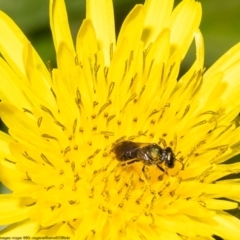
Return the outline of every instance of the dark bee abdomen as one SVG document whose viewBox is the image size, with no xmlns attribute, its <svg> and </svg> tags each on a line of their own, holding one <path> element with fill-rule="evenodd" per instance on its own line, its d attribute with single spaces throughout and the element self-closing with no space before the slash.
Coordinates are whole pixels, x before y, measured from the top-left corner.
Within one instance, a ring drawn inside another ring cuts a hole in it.
<svg viewBox="0 0 240 240">
<path fill-rule="evenodd" d="M 137 158 L 137 152 L 139 148 L 139 145 L 136 143 L 128 141 L 124 141 L 126 142 L 121 142 L 115 146 L 114 151 L 116 155 L 116 157 L 119 161 L 123 161 L 132 159 Z"/>
</svg>

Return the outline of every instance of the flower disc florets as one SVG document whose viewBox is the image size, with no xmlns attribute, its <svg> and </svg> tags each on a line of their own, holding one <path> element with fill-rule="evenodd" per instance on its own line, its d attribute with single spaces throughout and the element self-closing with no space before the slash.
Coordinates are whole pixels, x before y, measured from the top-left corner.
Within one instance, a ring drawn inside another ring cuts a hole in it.
<svg viewBox="0 0 240 240">
<path fill-rule="evenodd" d="M 182 1 L 173 11 L 173 1 L 150 0 L 134 8 L 125 19 L 116 43 L 112 5 L 111 0 L 87 1 L 87 15 L 78 33 L 75 49 L 69 30 L 64 2 L 60 0 L 50 0 L 51 27 L 57 56 L 57 68 L 48 71 L 30 44 L 13 22 L 4 13 L 0 14 L 0 25 L 6 34 L 0 39 L 0 50 L 3 56 L 0 60 L 1 83 L 0 90 L 2 101 L 0 105 L 1 117 L 9 129 L 8 134 L 0 133 L 1 160 L 1 181 L 14 192 L 1 196 L 1 223 L 10 225 L 0 233 L 4 236 L 19 236 L 23 233 L 32 236 L 68 236 L 75 239 L 212 239 L 213 234 L 227 239 L 238 239 L 240 232 L 240 220 L 224 211 L 238 207 L 240 185 L 238 178 L 231 180 L 218 180 L 227 175 L 240 172 L 240 163 L 225 164 L 226 160 L 239 153 L 239 128 L 234 121 L 240 109 L 239 98 L 240 44 L 234 47 L 208 70 L 204 70 L 203 39 L 198 29 L 201 17 L 201 7 L 199 3 L 191 0 Z M 193 39 L 196 44 L 196 60 L 190 69 L 181 78 L 178 71 Z"/>
</svg>

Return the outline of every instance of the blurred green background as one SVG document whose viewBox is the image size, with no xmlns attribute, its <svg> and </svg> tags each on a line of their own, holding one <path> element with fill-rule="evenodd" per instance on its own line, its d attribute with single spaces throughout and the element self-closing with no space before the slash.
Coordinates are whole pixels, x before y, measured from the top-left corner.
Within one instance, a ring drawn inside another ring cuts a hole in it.
<svg viewBox="0 0 240 240">
<path fill-rule="evenodd" d="M 208 67 L 218 58 L 232 46 L 240 41 L 240 28 L 239 24 L 240 20 L 240 0 L 232 0 L 228 1 L 224 0 L 198 0 L 201 2 L 203 10 L 203 16 L 201 26 L 201 30 L 205 40 L 205 49 L 206 55 L 205 62 L 205 66 Z M 48 8 L 49 2 L 48 0 L 0 0 L 0 9 L 8 14 L 19 26 L 32 43 L 42 58 L 44 62 L 50 61 L 54 66 L 55 58 L 55 54 L 53 46 L 49 24 Z M 67 7 L 70 25 L 74 39 L 81 23 L 85 15 L 85 0 L 65 0 Z M 113 0 L 115 9 L 116 29 L 117 33 L 123 20 L 132 7 L 137 3 L 143 3 L 143 0 Z M 189 58 L 186 62 L 187 64 L 193 59 Z M 175 4 L 179 3 L 181 1 L 177 0 Z"/>
<path fill-rule="evenodd" d="M 205 43 L 205 66 L 208 67 L 215 61 L 225 52 L 240 40 L 240 0 L 200 0 L 203 10 L 203 15 L 202 22 L 200 27 L 204 37 Z M 0 9 L 9 15 L 17 24 L 22 30 L 40 55 L 44 62 L 50 61 L 52 66 L 55 66 L 55 53 L 52 41 L 51 33 L 49 25 L 49 18 L 48 14 L 49 0 L 0 0 Z M 80 25 L 85 16 L 85 0 L 65 0 L 67 7 L 70 25 L 74 40 Z M 145 2 L 142 0 L 113 0 L 115 9 L 116 28 L 116 32 L 118 32 L 123 20 L 135 4 Z M 184 63 L 184 69 L 187 69 L 191 64 L 195 55 L 193 47 Z M 180 2 L 179 0 L 175 1 L 175 5 Z M 0 128 L 4 128 L 2 124 Z M 1 188 L 0 192 L 4 190 Z"/>
</svg>

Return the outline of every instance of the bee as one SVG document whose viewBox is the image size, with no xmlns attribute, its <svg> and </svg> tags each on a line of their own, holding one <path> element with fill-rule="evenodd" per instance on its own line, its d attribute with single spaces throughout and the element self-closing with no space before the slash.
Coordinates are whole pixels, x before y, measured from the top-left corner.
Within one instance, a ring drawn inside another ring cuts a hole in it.
<svg viewBox="0 0 240 240">
<path fill-rule="evenodd" d="M 116 145 L 113 150 L 115 154 L 118 161 L 123 162 L 128 165 L 137 162 L 142 161 L 143 163 L 143 171 L 144 173 L 145 166 L 151 166 L 156 165 L 161 171 L 165 173 L 166 171 L 159 165 L 163 163 L 164 163 L 167 168 L 173 168 L 176 159 L 172 149 L 170 147 L 162 148 L 157 144 L 153 143 L 140 143 L 129 141 L 124 141 L 117 144 Z"/>
</svg>

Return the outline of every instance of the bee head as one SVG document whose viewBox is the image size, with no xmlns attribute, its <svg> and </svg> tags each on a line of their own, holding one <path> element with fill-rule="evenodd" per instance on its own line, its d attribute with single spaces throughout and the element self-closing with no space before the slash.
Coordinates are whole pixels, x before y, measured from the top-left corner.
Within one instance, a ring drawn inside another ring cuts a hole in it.
<svg viewBox="0 0 240 240">
<path fill-rule="evenodd" d="M 173 168 L 174 166 L 175 160 L 175 156 L 171 148 L 169 147 L 168 147 L 162 151 L 162 160 L 168 168 Z"/>
</svg>

